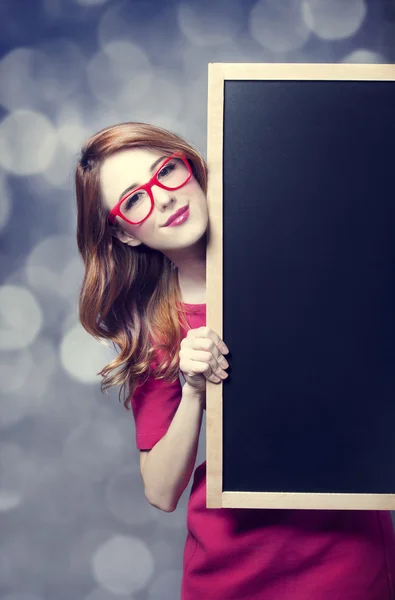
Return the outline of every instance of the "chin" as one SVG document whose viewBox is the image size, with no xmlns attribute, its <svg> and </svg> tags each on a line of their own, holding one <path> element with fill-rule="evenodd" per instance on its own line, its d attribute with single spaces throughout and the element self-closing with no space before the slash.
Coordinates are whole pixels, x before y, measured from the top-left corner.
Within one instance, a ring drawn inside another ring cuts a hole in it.
<svg viewBox="0 0 395 600">
<path fill-rule="evenodd" d="M 205 236 L 207 231 L 207 227 L 196 229 L 194 233 L 187 236 L 188 238 L 189 245 L 193 245 L 198 242 Z"/>
<path fill-rule="evenodd" d="M 174 240 L 174 244 L 170 244 L 172 249 L 177 249 L 181 250 L 193 247 L 201 242 L 203 243 L 203 239 L 205 236 L 206 230 L 195 233 L 197 235 L 189 235 L 181 236 L 176 240 Z"/>
</svg>

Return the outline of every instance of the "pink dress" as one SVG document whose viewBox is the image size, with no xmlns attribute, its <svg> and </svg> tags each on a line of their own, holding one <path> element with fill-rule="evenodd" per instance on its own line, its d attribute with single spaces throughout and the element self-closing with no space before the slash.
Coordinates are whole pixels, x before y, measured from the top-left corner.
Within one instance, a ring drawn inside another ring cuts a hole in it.
<svg viewBox="0 0 395 600">
<path fill-rule="evenodd" d="M 186 541 L 184 551 L 181 600 L 395 600 L 395 535 L 389 511 L 229 509 L 206 509 L 206 461 L 196 468 L 188 504 Z M 181 399 L 182 388 L 179 381 L 172 384 L 151 379 L 138 387 L 132 399 L 132 406 L 136 428 L 137 449 L 151 449 L 166 433 Z M 193 329 L 206 325 L 206 304 L 184 304 L 188 312 L 187 321 Z"/>
</svg>

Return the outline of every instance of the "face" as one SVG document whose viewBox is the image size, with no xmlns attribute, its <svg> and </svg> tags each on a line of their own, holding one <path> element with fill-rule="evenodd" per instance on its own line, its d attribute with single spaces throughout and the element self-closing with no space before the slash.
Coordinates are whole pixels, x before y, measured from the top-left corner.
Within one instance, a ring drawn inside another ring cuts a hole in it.
<svg viewBox="0 0 395 600">
<path fill-rule="evenodd" d="M 123 242 L 135 247 L 142 243 L 152 248 L 163 252 L 186 248 L 190 247 L 198 241 L 206 231 L 208 223 L 208 214 L 206 196 L 193 174 L 191 178 L 183 187 L 172 191 L 163 189 L 156 185 L 151 188 L 154 200 L 154 209 L 148 218 L 140 224 L 133 225 L 125 221 L 120 217 L 116 217 L 118 227 L 117 236 Z M 110 156 L 103 162 L 100 173 L 100 183 L 103 202 L 109 210 L 114 207 L 130 186 L 134 188 L 147 183 L 167 157 L 163 155 L 163 161 L 156 162 L 162 157 L 161 153 L 139 148 L 132 148 L 123 150 Z M 187 205 L 189 209 L 189 217 L 179 225 L 171 226 L 164 226 L 168 219 L 179 209 Z"/>
</svg>

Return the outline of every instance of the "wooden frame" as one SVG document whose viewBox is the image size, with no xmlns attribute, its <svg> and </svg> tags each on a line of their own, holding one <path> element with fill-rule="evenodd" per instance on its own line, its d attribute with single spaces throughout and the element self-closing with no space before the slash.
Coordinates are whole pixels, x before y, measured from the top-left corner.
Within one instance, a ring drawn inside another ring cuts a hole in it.
<svg viewBox="0 0 395 600">
<path fill-rule="evenodd" d="M 395 65 L 369 64 L 246 64 L 240 63 L 232 64 L 218 63 L 209 65 L 208 104 L 208 154 L 209 175 L 208 202 L 210 218 L 210 230 L 207 253 L 207 326 L 223 336 L 222 316 L 223 304 L 222 289 L 223 267 L 222 242 L 223 238 L 222 185 L 224 84 L 226 80 L 370 80 L 395 81 Z M 264 492 L 222 492 L 222 384 L 217 385 L 207 382 L 207 508 L 259 508 L 292 509 L 360 509 L 391 510 L 395 509 L 395 494 L 282 493 Z"/>
</svg>

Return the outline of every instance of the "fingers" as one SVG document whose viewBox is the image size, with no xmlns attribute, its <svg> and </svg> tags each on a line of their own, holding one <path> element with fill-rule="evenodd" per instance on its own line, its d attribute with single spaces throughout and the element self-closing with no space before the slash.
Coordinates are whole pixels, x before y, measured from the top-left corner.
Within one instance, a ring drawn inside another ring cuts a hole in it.
<svg viewBox="0 0 395 600">
<path fill-rule="evenodd" d="M 208 378 L 209 375 L 213 374 L 222 379 L 228 378 L 228 374 L 221 366 L 221 362 L 216 359 L 210 351 L 196 350 L 192 348 L 184 348 L 182 355 L 182 360 L 183 370 L 193 369 L 196 372 L 203 374 Z M 226 362 L 225 369 L 228 365 L 227 360 Z"/>
<path fill-rule="evenodd" d="M 217 361 L 219 365 L 225 368 L 229 366 L 227 361 L 218 347 L 212 340 L 208 338 L 199 337 L 193 339 L 190 348 L 196 351 L 196 352 L 203 351 L 207 352 Z"/>
<path fill-rule="evenodd" d="M 199 327 L 201 328 L 192 329 L 187 332 L 187 336 L 181 341 L 181 346 L 191 347 L 197 350 L 200 349 L 211 351 L 216 358 L 218 359 L 220 355 L 229 353 L 229 350 L 226 345 L 214 331 L 206 327 Z"/>
<path fill-rule="evenodd" d="M 214 374 L 210 366 L 206 363 L 196 361 L 192 360 L 186 360 L 183 364 L 183 368 L 181 368 L 182 373 L 187 376 L 193 379 L 193 377 L 201 377 L 202 375 L 208 380 L 214 383 L 219 383 L 222 379 L 218 376 Z"/>
<path fill-rule="evenodd" d="M 225 370 L 229 365 L 223 354 L 230 352 L 226 345 L 214 331 L 206 327 L 201 327 L 195 329 L 189 330 L 186 337 L 182 340 L 180 350 L 180 369 L 191 377 L 197 374 L 203 375 L 209 380 L 216 383 L 228 377 L 228 375 Z"/>
</svg>

